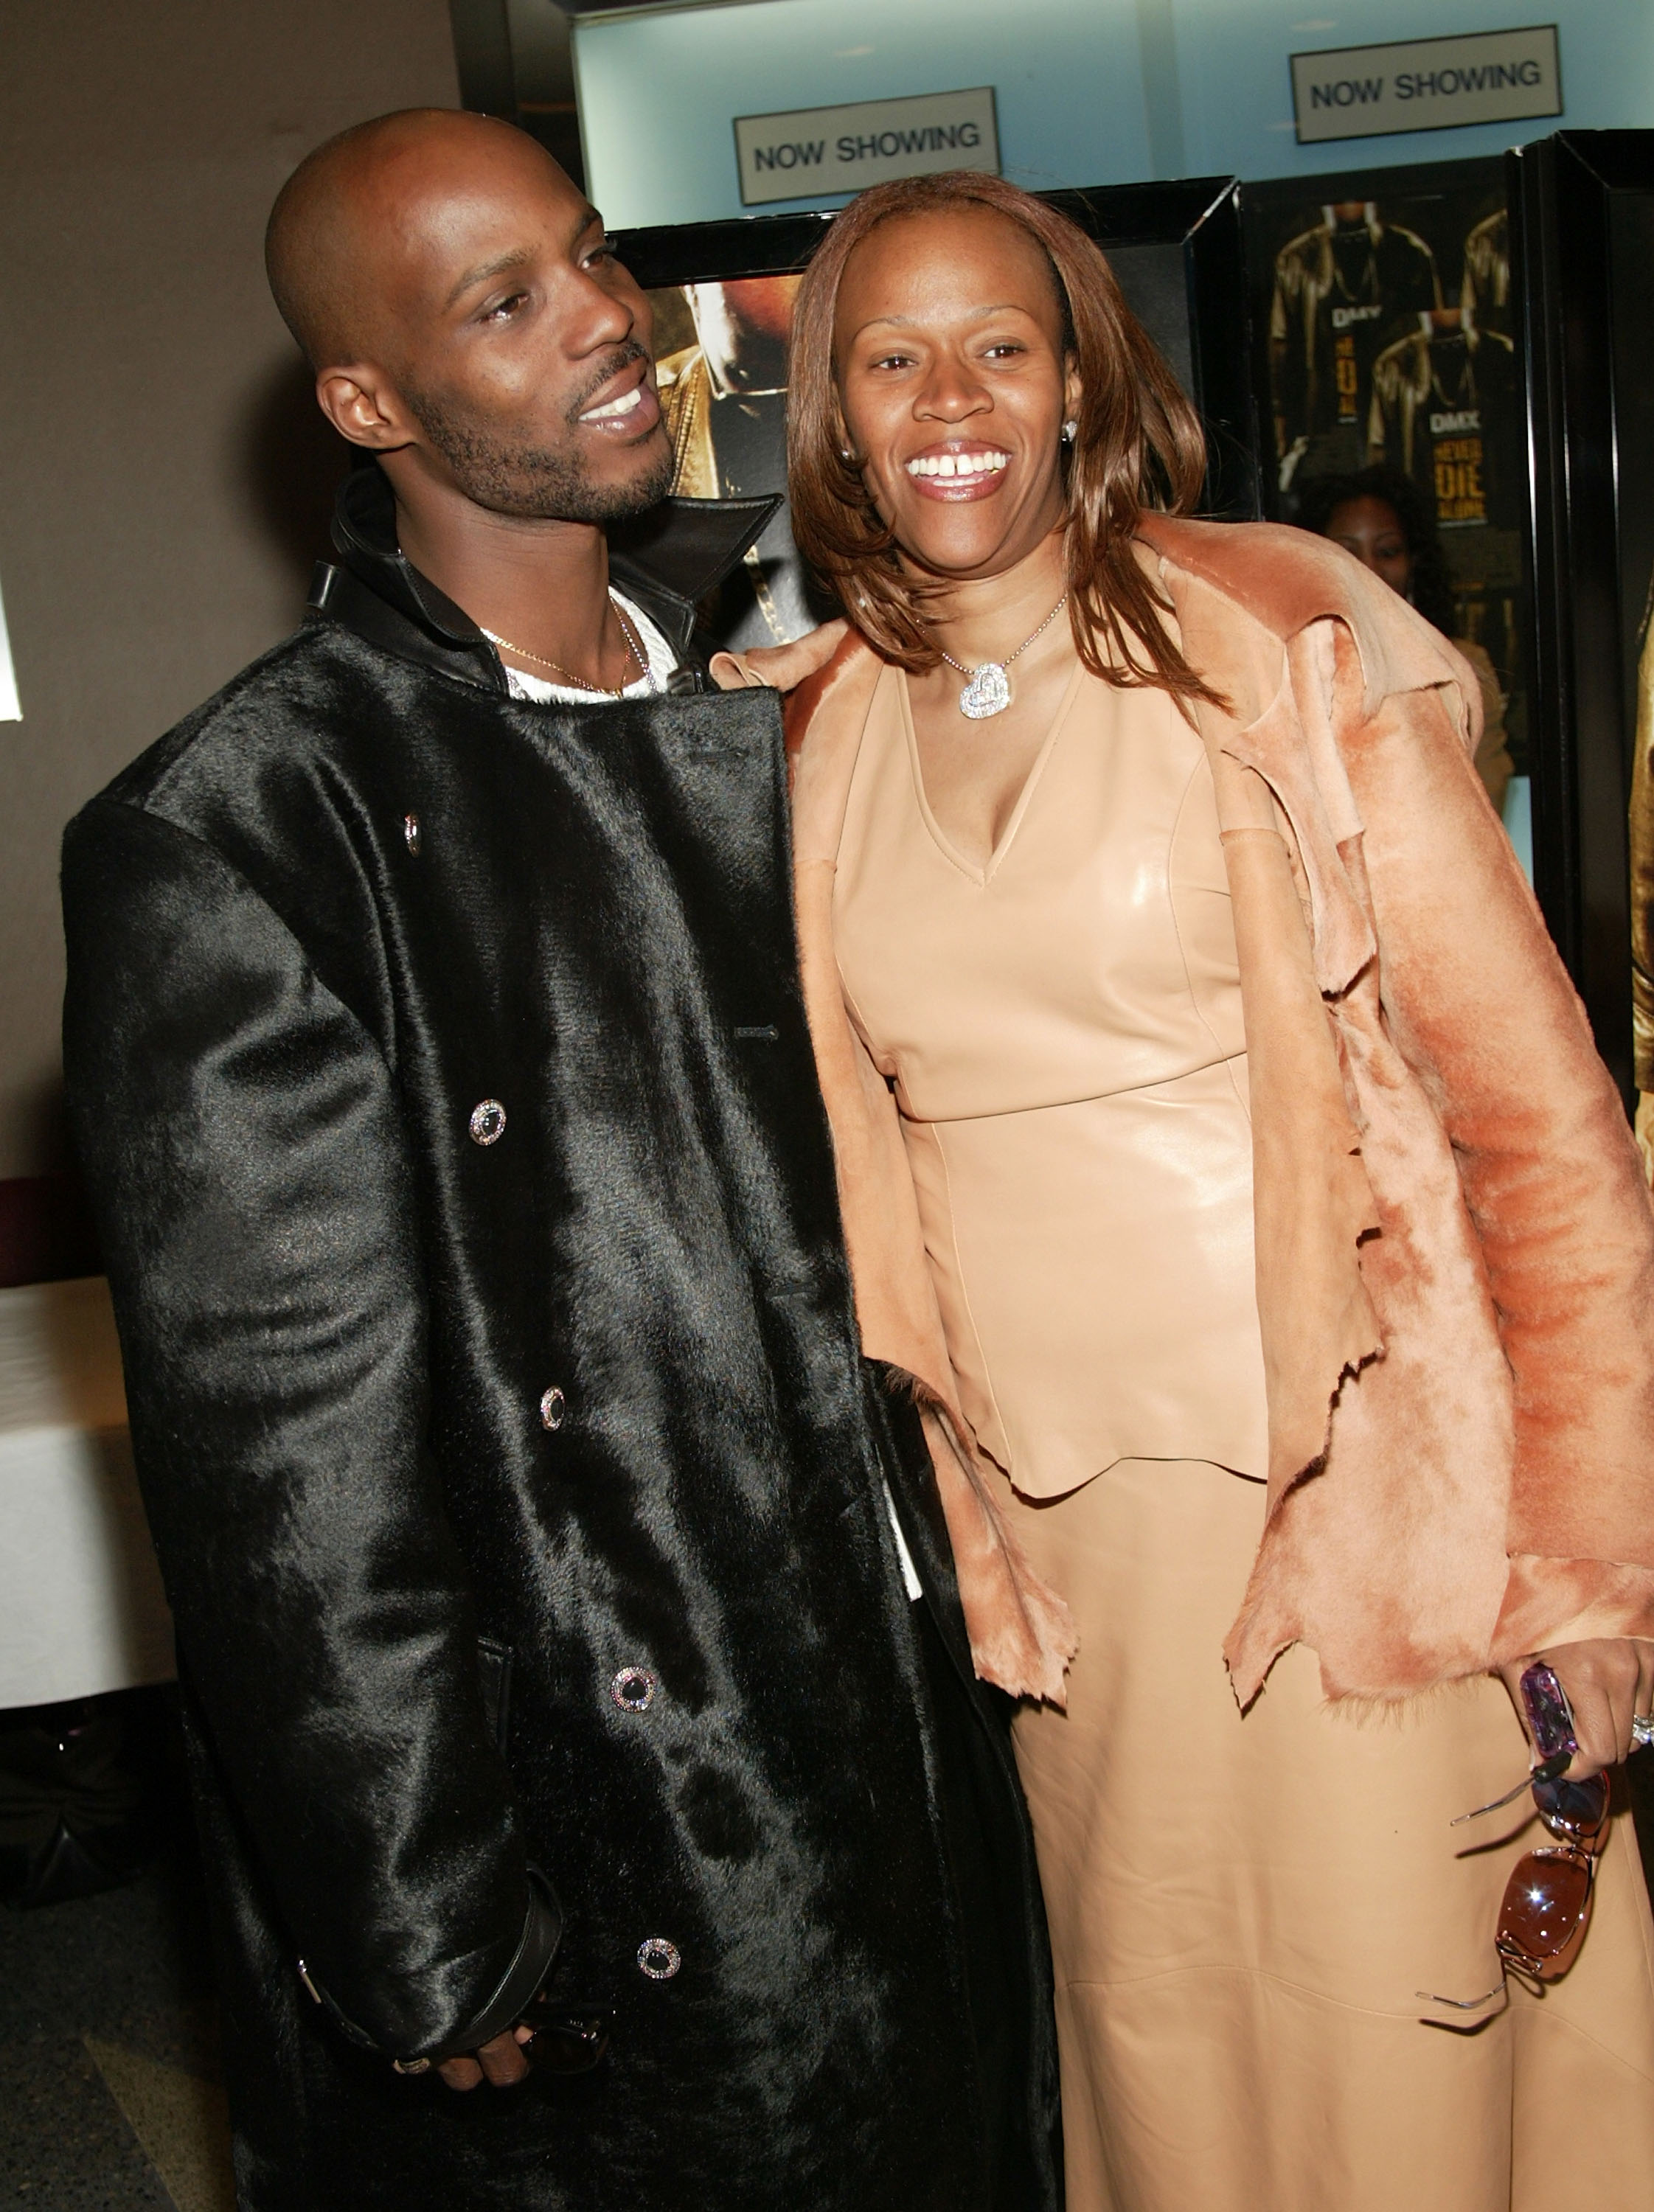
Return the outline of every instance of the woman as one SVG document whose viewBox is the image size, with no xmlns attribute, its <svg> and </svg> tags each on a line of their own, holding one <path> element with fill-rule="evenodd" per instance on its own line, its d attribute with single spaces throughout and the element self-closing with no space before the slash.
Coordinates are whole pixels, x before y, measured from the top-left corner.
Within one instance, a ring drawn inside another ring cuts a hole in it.
<svg viewBox="0 0 1654 2212">
<path fill-rule="evenodd" d="M 1342 546 L 1412 605 L 1436 629 L 1452 641 L 1474 672 L 1482 697 L 1483 723 L 1475 764 L 1496 810 L 1501 810 L 1513 766 L 1506 743 L 1504 717 L 1506 701 L 1491 658 L 1480 642 L 1456 635 L 1455 608 L 1444 550 L 1423 499 L 1411 479 L 1389 467 L 1376 465 L 1353 475 L 1311 479 L 1302 488 L 1298 518 L 1300 526 Z"/>
<path fill-rule="evenodd" d="M 1450 1821 L 1522 1781 L 1526 1748 L 1499 1681 L 1543 1650 L 1574 1701 L 1582 1771 L 1621 1759 L 1653 1695 L 1654 1575 L 1654 1222 L 1616 1099 L 1470 763 L 1476 688 L 1457 654 L 1354 562 L 1296 532 L 1190 523 L 1203 467 L 1198 424 L 1092 245 L 1053 210 L 992 177 L 953 175 L 878 187 L 837 217 L 801 289 L 793 352 L 791 491 L 798 540 L 856 627 L 792 703 L 797 907 L 806 1000 L 835 1140 L 865 1349 L 909 1370 L 923 1407 L 980 1674 L 1026 1699 L 1015 1725 L 1056 1954 L 1069 2201 L 1075 2212 L 1550 2211 L 1581 2183 L 1604 2206 L 1654 2202 L 1654 1996 L 1647 1905 L 1628 1833 L 1602 1853 L 1591 1939 L 1542 2003 L 1500 1974 L 1492 1941 L 1506 1873 L 1536 1835 L 1527 1802 L 1464 1832 Z"/>
</svg>

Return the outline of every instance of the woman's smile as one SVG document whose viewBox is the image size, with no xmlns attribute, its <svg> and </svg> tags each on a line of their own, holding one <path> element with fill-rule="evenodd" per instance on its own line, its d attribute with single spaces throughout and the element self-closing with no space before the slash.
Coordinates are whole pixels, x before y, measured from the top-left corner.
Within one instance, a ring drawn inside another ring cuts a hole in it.
<svg viewBox="0 0 1654 2212">
<path fill-rule="evenodd" d="M 926 447 L 905 461 L 903 470 L 922 496 L 953 503 L 989 497 L 1000 489 L 1012 455 L 1000 446 L 951 439 Z"/>
</svg>

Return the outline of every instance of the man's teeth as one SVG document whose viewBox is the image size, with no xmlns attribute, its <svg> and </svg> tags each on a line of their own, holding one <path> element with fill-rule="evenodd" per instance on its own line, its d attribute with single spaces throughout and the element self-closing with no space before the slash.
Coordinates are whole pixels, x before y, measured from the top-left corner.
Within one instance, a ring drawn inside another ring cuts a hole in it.
<svg viewBox="0 0 1654 2212">
<path fill-rule="evenodd" d="M 905 465 L 909 476 L 953 478 L 981 476 L 1001 471 L 1008 465 L 1008 454 L 996 451 L 971 453 L 921 455 Z"/>
<path fill-rule="evenodd" d="M 587 410 L 581 415 L 581 420 L 593 422 L 623 417 L 633 411 L 641 404 L 642 386 L 641 383 L 619 398 Z"/>
</svg>

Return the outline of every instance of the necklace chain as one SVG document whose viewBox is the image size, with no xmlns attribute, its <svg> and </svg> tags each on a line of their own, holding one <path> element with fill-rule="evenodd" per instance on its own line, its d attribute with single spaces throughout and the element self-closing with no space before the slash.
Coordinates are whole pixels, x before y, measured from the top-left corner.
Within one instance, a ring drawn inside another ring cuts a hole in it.
<svg viewBox="0 0 1654 2212">
<path fill-rule="evenodd" d="M 549 668 L 576 687 L 596 695 L 617 699 L 623 698 L 629 678 L 617 689 L 592 683 L 545 656 L 538 655 L 489 629 L 483 633 L 497 647 L 541 667 Z M 642 677 L 648 677 L 648 663 L 635 635 L 620 605 L 611 598 L 629 650 Z"/>
<path fill-rule="evenodd" d="M 1021 644 L 1000 661 L 985 661 L 972 668 L 941 650 L 941 660 L 969 680 L 959 696 L 959 711 L 970 720 L 981 720 L 1002 713 L 1011 702 L 1011 690 L 1005 670 L 1049 627 L 1066 606 L 1068 595 L 1066 591 L 1048 615 Z"/>
<path fill-rule="evenodd" d="M 1048 615 L 1020 645 L 998 662 L 984 662 L 977 665 L 1006 667 L 1031 645 L 1049 627 L 1066 605 L 1068 594 L 1066 591 Z M 941 651 L 940 657 L 949 665 L 963 675 L 970 677 L 976 673 L 976 669 L 960 662 L 945 651 Z"/>
</svg>

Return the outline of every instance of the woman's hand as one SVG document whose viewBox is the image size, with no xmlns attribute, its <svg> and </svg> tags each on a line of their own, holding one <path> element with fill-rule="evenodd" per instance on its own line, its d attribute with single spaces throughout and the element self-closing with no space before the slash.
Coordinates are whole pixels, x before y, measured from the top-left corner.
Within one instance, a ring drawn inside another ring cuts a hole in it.
<svg viewBox="0 0 1654 2212">
<path fill-rule="evenodd" d="M 1654 1711 L 1654 1642 L 1639 1639 L 1595 1639 L 1562 1644 L 1528 1658 L 1508 1662 L 1499 1669 L 1523 1728 L 1529 1733 L 1520 1690 L 1521 1675 L 1535 1659 L 1553 1668 L 1573 1710 L 1578 1750 L 1567 1771 L 1572 1778 L 1582 1779 L 1623 1761 L 1632 1748 L 1632 1721 Z"/>
<path fill-rule="evenodd" d="M 848 624 L 840 619 L 822 624 L 804 637 L 782 646 L 754 648 L 739 653 L 721 652 L 712 656 L 708 670 L 718 689 L 773 688 L 786 693 L 824 666 L 847 633 Z"/>
</svg>

